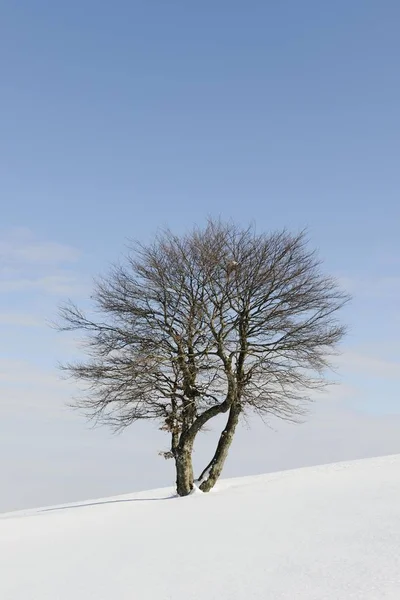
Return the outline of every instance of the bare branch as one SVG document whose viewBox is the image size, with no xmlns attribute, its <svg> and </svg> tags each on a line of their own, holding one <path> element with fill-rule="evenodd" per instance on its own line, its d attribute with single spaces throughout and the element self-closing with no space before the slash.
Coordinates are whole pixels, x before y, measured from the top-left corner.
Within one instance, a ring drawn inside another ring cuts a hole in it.
<svg viewBox="0 0 400 600">
<path fill-rule="evenodd" d="M 196 228 L 188 234 L 179 237 L 166 230 L 149 245 L 133 243 L 124 265 L 115 266 L 107 277 L 97 280 L 94 292 L 94 312 L 90 318 L 72 303 L 62 306 L 60 330 L 83 332 L 88 361 L 65 365 L 65 370 L 85 386 L 84 394 L 76 404 L 91 418 L 120 430 L 140 419 L 157 419 L 162 429 L 171 433 L 171 449 L 167 454 L 188 465 L 188 453 L 198 432 L 209 420 L 222 413 L 228 413 L 227 429 L 224 439 L 231 439 L 231 427 L 236 427 L 240 414 L 251 411 L 263 417 L 273 415 L 291 421 L 297 421 L 304 413 L 311 392 L 327 386 L 326 372 L 346 330 L 336 316 L 349 299 L 332 278 L 324 275 L 317 254 L 309 249 L 305 232 L 293 235 L 285 230 L 270 234 L 256 234 L 254 228 L 241 228 L 234 224 L 210 220 L 204 229 Z M 226 456 L 226 441 L 219 445 L 220 456 Z M 215 463 L 214 475 L 221 468 Z"/>
</svg>

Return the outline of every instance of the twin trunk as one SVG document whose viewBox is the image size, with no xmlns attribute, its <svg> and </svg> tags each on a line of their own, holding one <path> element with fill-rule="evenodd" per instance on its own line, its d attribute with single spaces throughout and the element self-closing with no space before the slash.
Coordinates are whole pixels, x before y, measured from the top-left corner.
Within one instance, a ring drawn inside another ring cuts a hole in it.
<svg viewBox="0 0 400 600">
<path fill-rule="evenodd" d="M 200 488 L 203 492 L 207 492 L 211 490 L 220 476 L 231 445 L 240 414 L 240 410 L 237 406 L 232 406 L 229 412 L 229 416 L 225 427 L 221 434 L 215 453 L 211 461 L 199 478 Z M 194 482 L 192 460 L 192 455 L 194 439 L 176 450 L 175 456 L 176 474 L 176 488 L 179 496 L 186 496 L 193 490 Z"/>
</svg>

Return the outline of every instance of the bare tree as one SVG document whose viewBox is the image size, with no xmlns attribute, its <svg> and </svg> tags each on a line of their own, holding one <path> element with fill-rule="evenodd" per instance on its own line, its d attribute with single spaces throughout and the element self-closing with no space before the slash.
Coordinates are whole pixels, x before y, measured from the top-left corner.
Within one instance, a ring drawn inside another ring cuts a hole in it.
<svg viewBox="0 0 400 600">
<path fill-rule="evenodd" d="M 134 244 L 123 266 L 115 266 L 107 277 L 96 282 L 94 297 L 96 310 L 92 319 L 71 303 L 61 308 L 62 330 L 77 330 L 84 333 L 88 360 L 63 366 L 73 377 L 87 385 L 86 391 L 76 403 L 88 416 L 119 430 L 140 419 L 155 419 L 171 436 L 171 447 L 164 455 L 175 460 L 177 493 L 182 496 L 189 494 L 194 485 L 192 454 L 195 437 L 209 421 L 220 414 L 227 414 L 227 420 L 211 461 L 197 480 L 202 491 L 210 491 L 220 475 L 238 422 L 248 411 L 295 421 L 302 415 L 311 390 L 320 389 L 328 384 L 324 374 L 346 329 L 337 320 L 337 311 L 349 300 L 333 279 L 322 274 L 317 256 L 310 250 L 304 233 L 293 235 L 286 231 L 270 234 L 257 234 L 253 228 L 243 229 L 233 224 L 210 220 L 204 229 L 197 228 L 180 238 L 169 231 L 160 234 L 151 245 Z"/>
</svg>

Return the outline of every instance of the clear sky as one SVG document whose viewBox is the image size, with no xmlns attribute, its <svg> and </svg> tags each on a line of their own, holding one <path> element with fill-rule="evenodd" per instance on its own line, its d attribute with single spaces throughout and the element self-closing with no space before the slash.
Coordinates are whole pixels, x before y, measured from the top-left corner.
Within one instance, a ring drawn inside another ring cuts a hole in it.
<svg viewBox="0 0 400 600">
<path fill-rule="evenodd" d="M 89 430 L 81 417 L 63 407 L 75 386 L 59 381 L 56 362 L 75 353 L 73 342 L 47 328 L 46 319 L 54 318 L 59 302 L 68 296 L 84 304 L 90 295 L 91 277 L 102 271 L 123 252 L 127 237 L 148 240 L 161 224 L 180 232 L 211 215 L 256 224 L 259 230 L 308 228 L 313 245 L 319 248 L 326 270 L 339 278 L 355 299 L 342 315 L 352 326 L 338 364 L 341 385 L 319 400 L 307 424 L 297 427 L 273 424 L 278 433 L 255 423 L 252 432 L 241 430 L 225 473 L 232 476 L 345 458 L 400 451 L 400 309 L 400 107 L 400 4 L 395 0 L 281 1 L 137 1 L 133 2 L 5 0 L 0 5 L 0 342 L 0 510 L 104 495 L 169 484 L 172 467 L 156 455 L 167 441 L 154 428 L 134 427 L 115 439 L 105 430 Z M 209 448 L 205 437 L 197 454 L 200 459 Z"/>
</svg>

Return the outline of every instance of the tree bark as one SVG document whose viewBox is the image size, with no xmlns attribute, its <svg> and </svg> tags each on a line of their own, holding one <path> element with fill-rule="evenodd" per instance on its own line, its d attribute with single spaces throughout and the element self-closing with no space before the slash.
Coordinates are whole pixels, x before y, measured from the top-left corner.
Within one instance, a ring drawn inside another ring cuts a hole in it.
<svg viewBox="0 0 400 600">
<path fill-rule="evenodd" d="M 179 443 L 175 446 L 174 441 L 174 437 L 172 443 L 172 453 L 175 459 L 176 473 L 176 488 L 178 496 L 186 496 L 192 492 L 194 485 L 194 480 L 192 460 L 193 447 L 196 436 L 202 426 L 212 418 L 217 415 L 228 411 L 229 407 L 228 400 L 219 405 L 211 407 L 198 417 L 195 420 L 192 424 L 185 432 L 181 434 Z"/>
<path fill-rule="evenodd" d="M 186 496 L 190 494 L 193 489 L 194 479 L 192 461 L 192 446 L 188 445 L 177 449 L 175 453 L 176 479 L 176 488 L 178 496 Z"/>
<path fill-rule="evenodd" d="M 239 421 L 240 409 L 237 405 L 232 405 L 230 409 L 229 416 L 225 427 L 221 434 L 214 456 L 209 464 L 200 476 L 199 481 L 201 482 L 200 489 L 204 492 L 209 492 L 214 486 L 220 476 L 231 445 L 236 428 Z"/>
</svg>

